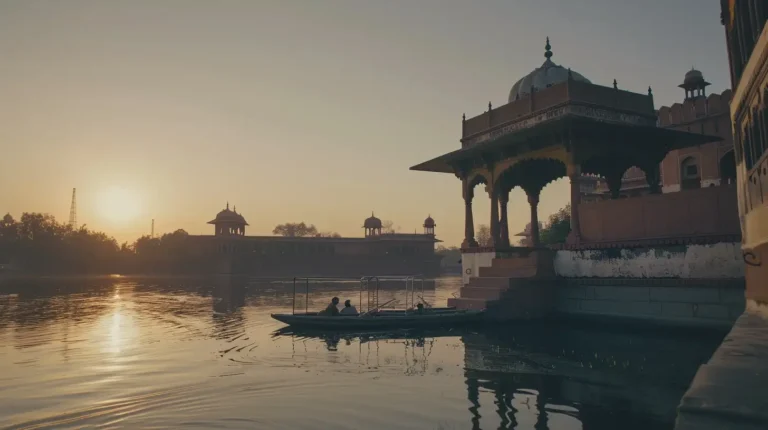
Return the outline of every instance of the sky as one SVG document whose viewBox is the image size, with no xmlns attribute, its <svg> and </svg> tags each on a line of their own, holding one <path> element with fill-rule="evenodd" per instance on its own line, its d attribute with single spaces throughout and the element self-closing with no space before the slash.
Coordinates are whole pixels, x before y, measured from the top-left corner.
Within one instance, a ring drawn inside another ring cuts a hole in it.
<svg viewBox="0 0 768 430">
<path fill-rule="evenodd" d="M 610 0 L 206 0 L 49 0 L 0 0 L 0 210 L 18 218 L 22 212 L 47 212 L 66 222 L 73 188 L 77 188 L 77 222 L 130 242 L 149 232 L 154 218 L 156 234 L 182 228 L 193 234 L 213 234 L 209 221 L 229 202 L 249 221 L 248 235 L 269 235 L 276 224 L 303 221 L 346 236 L 362 236 L 362 221 L 373 212 L 406 233 L 418 230 L 427 214 L 437 220 L 436 234 L 447 245 L 459 245 L 463 237 L 464 211 L 460 182 L 454 175 L 408 171 L 409 167 L 460 147 L 461 116 L 482 114 L 490 100 L 495 107 L 505 103 L 512 84 L 542 64 L 546 36 L 550 37 L 554 61 L 589 78 L 593 83 L 641 92 L 653 87 L 656 108 L 683 100 L 682 76 L 695 65 L 711 84 L 710 93 L 730 88 L 724 33 L 717 0 L 649 0 L 629 2 Z M 567 182 L 561 179 L 543 189 L 538 215 L 544 220 L 568 202 Z M 523 230 L 530 214 L 524 194 L 516 188 L 509 199 L 511 233 Z M 475 225 L 488 223 L 490 200 L 477 188 L 474 204 Z"/>
</svg>

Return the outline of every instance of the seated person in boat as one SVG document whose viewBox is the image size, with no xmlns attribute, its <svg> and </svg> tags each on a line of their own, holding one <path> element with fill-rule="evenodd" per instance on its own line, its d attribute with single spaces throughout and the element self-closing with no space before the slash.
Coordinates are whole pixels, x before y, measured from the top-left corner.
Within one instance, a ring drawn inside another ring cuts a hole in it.
<svg viewBox="0 0 768 430">
<path fill-rule="evenodd" d="M 319 316 L 335 316 L 339 315 L 339 311 L 337 307 L 337 306 L 339 302 L 339 298 L 337 297 L 333 297 L 331 302 L 326 308 L 326 309 L 318 313 Z"/>
<path fill-rule="evenodd" d="M 355 307 L 351 305 L 351 301 L 349 299 L 345 301 L 344 306 L 344 307 L 340 312 L 341 315 L 358 315 L 358 311 Z"/>
<path fill-rule="evenodd" d="M 424 314 L 425 312 L 424 306 L 422 303 L 418 303 L 416 307 L 416 313 L 419 314 Z"/>
</svg>

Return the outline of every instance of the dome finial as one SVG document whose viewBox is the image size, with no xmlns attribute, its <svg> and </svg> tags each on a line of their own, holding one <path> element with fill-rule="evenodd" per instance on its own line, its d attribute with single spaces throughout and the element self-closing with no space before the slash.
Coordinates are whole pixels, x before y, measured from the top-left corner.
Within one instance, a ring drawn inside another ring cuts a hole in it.
<svg viewBox="0 0 768 430">
<path fill-rule="evenodd" d="M 544 56 L 549 60 L 552 56 L 551 48 L 549 38 L 547 37 L 546 39 L 545 52 Z"/>
</svg>

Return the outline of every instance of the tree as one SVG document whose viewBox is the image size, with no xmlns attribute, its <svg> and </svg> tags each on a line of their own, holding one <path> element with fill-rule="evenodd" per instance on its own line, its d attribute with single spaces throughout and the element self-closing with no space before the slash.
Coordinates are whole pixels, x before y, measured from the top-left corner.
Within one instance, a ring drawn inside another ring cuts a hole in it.
<svg viewBox="0 0 768 430">
<path fill-rule="evenodd" d="M 570 203 L 549 217 L 548 223 L 544 226 L 540 232 L 540 243 L 543 245 L 549 245 L 563 243 L 565 242 L 571 230 L 570 219 L 571 208 Z"/>
<path fill-rule="evenodd" d="M 394 234 L 399 227 L 395 227 L 393 221 L 389 220 L 385 220 L 383 221 L 382 222 L 382 233 L 385 234 Z"/>
<path fill-rule="evenodd" d="M 298 237 L 317 236 L 318 232 L 314 225 L 307 225 L 303 222 L 298 223 L 288 223 L 277 225 L 273 230 L 273 235 L 279 235 L 287 237 Z"/>
<path fill-rule="evenodd" d="M 475 238 L 479 246 L 484 247 L 491 246 L 491 235 L 490 226 L 482 224 L 477 227 Z"/>
<path fill-rule="evenodd" d="M 342 237 L 339 233 L 333 232 L 321 232 L 317 234 L 317 237 L 336 238 L 338 238 Z"/>
</svg>

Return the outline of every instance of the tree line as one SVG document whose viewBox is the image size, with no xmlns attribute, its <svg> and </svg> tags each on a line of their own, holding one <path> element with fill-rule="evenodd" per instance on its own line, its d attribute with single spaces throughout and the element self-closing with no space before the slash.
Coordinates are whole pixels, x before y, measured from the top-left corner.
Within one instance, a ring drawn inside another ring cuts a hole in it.
<svg viewBox="0 0 768 430">
<path fill-rule="evenodd" d="M 85 225 L 78 228 L 59 222 L 52 215 L 40 213 L 23 213 L 18 221 L 7 213 L 0 221 L 0 265 L 8 265 L 25 273 L 46 274 L 61 274 L 162 273 L 183 272 L 198 269 L 199 259 L 187 242 L 189 235 L 185 230 L 181 229 L 155 237 L 145 235 L 130 243 L 126 242 L 121 244 L 107 234 L 89 229 Z M 341 237 L 338 233 L 318 230 L 314 225 L 303 222 L 280 224 L 273 229 L 273 234 L 286 237 Z"/>
</svg>

